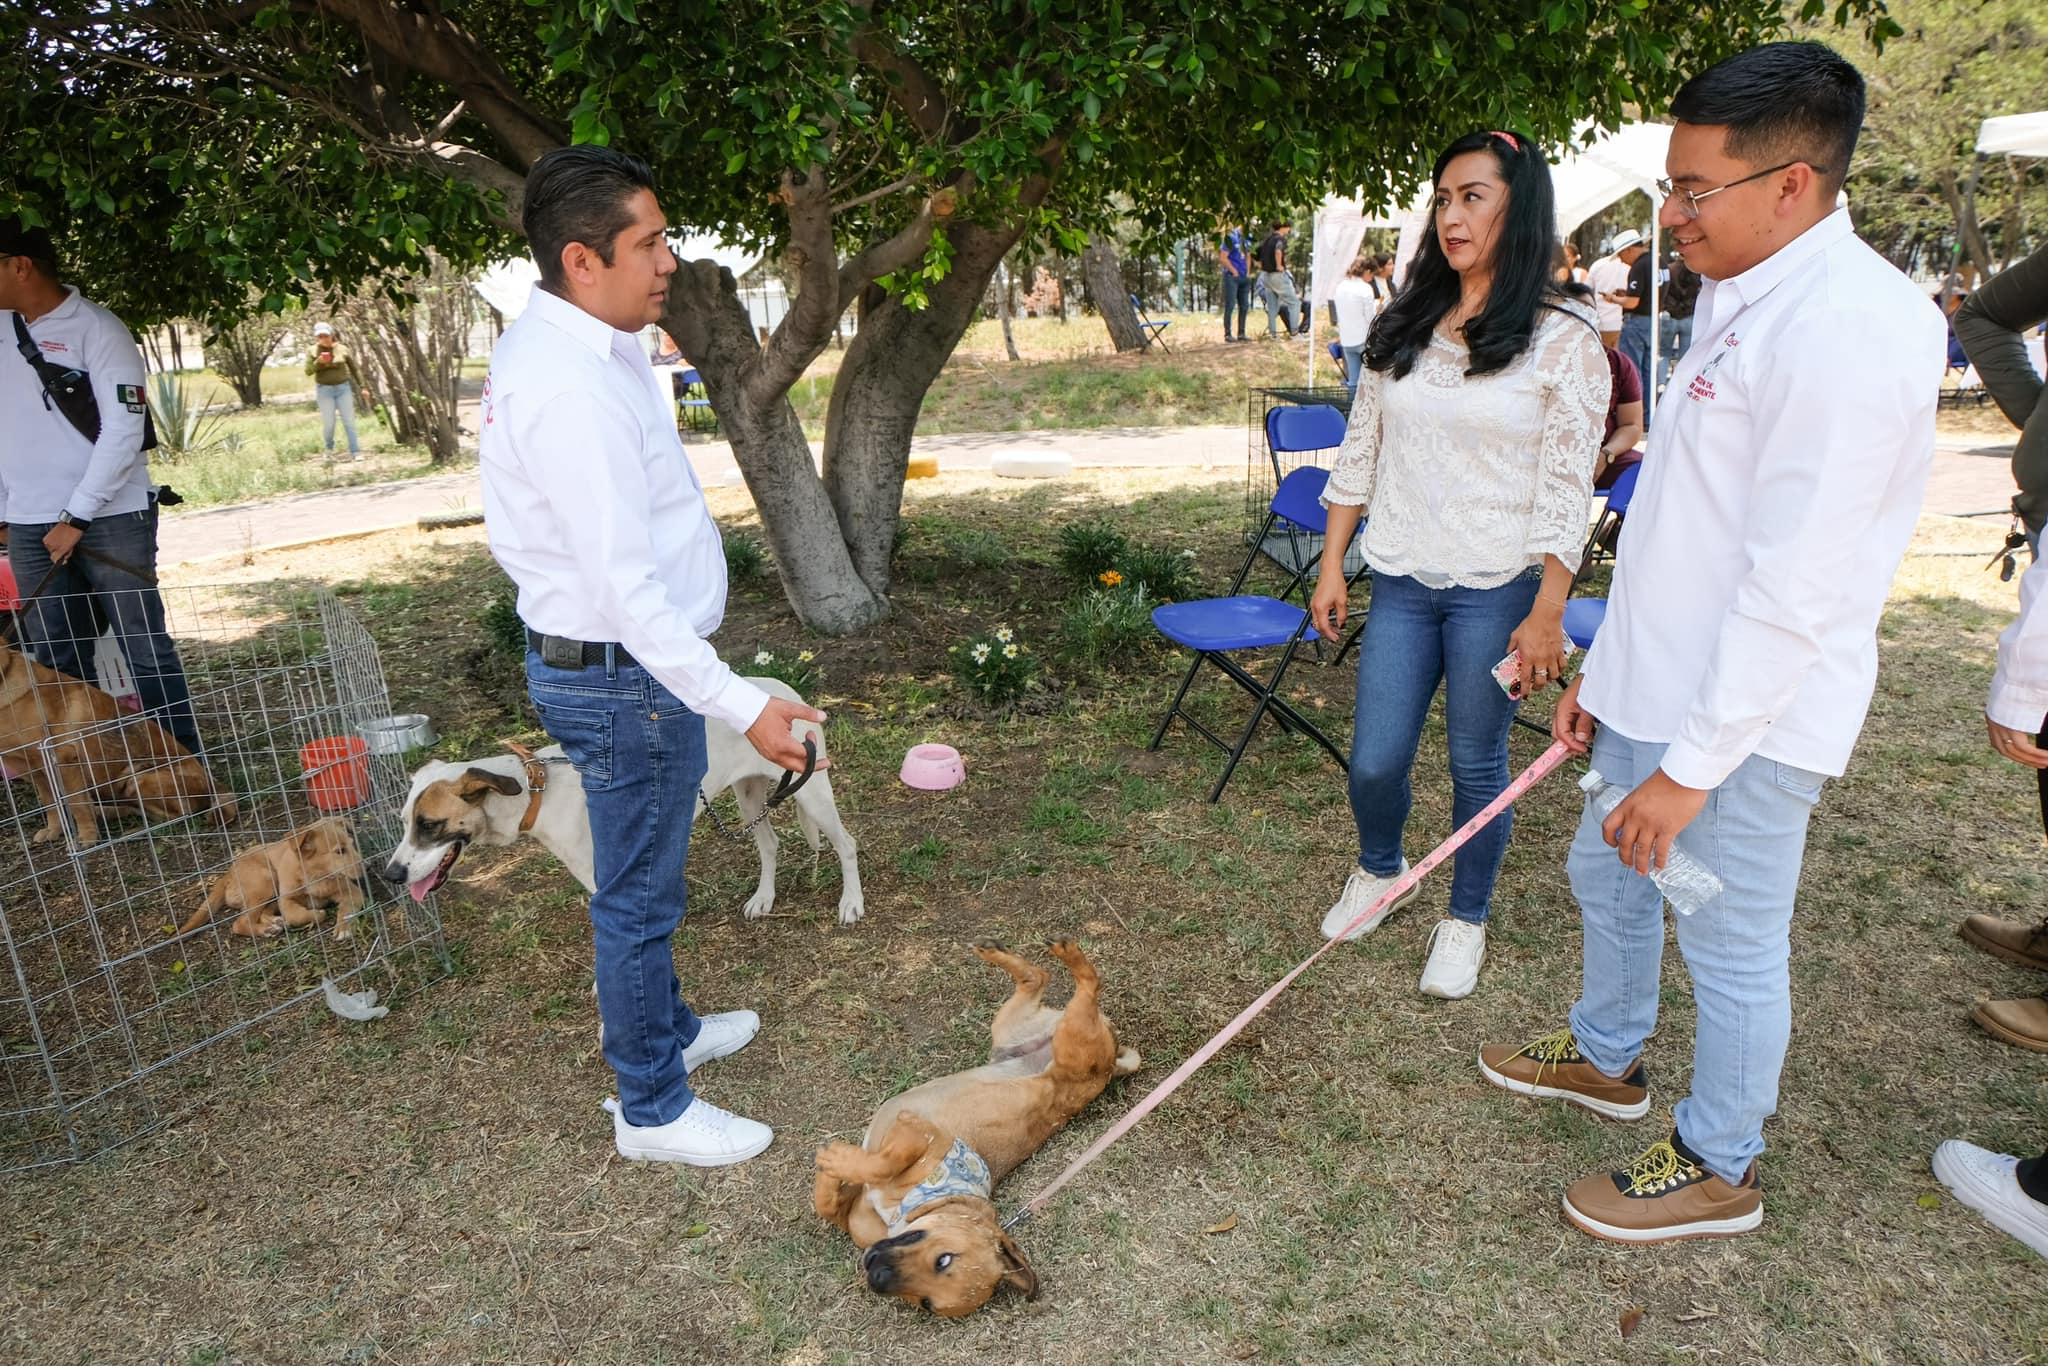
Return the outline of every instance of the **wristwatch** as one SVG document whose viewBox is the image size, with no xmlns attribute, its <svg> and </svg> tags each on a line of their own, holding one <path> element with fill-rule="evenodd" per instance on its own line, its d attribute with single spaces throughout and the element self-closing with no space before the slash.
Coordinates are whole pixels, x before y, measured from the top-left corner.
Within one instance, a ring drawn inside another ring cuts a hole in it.
<svg viewBox="0 0 2048 1366">
<path fill-rule="evenodd" d="M 90 519 L 80 518 L 66 511 L 60 513 L 57 524 L 71 527 L 82 533 L 89 529 L 91 523 Z"/>
</svg>

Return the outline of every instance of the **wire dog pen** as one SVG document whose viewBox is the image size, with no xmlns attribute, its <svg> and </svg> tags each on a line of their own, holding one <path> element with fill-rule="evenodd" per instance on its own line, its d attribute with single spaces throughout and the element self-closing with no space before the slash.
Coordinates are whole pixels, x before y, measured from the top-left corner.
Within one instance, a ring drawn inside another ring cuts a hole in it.
<svg viewBox="0 0 2048 1366">
<path fill-rule="evenodd" d="M 93 669 L 106 598 L 44 599 L 24 609 L 31 655 L 69 644 L 105 689 L 68 689 L 10 647 L 0 652 L 0 753 L 0 945 L 0 1172 L 85 1159 L 161 1127 L 198 1107 L 216 1086 L 259 1075 L 324 1026 L 323 983 L 347 991 L 424 983 L 446 969 L 438 910 L 431 899 L 414 905 L 373 872 L 398 839 L 397 814 L 409 782 L 402 755 L 372 753 L 363 731 L 391 710 L 377 649 L 364 624 L 324 590 L 279 606 L 274 585 L 161 589 L 169 636 L 177 642 L 204 761 L 198 766 L 155 722 L 182 726 L 168 707 L 143 711 L 139 696 L 157 682 L 147 665 Z M 322 915 L 315 884 L 289 885 L 281 862 L 270 891 L 302 912 L 295 921 L 199 911 L 236 857 L 333 818 L 350 823 L 359 857 L 324 859 L 359 887 Z"/>
</svg>

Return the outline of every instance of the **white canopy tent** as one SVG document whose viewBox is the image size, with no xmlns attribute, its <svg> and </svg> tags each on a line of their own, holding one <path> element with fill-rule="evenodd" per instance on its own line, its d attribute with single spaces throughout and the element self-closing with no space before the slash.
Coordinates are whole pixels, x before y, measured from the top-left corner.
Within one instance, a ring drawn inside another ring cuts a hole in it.
<svg viewBox="0 0 2048 1366">
<path fill-rule="evenodd" d="M 2010 155 L 2048 158 L 2048 111 L 2030 113 L 1984 119 L 1981 125 L 1977 145 L 1978 152 L 1989 155 Z"/>
<path fill-rule="evenodd" d="M 1309 316 L 1309 350 L 1308 385 L 1313 388 L 1318 350 L 1316 335 L 1318 311 L 1334 299 L 1336 288 L 1360 250 L 1366 231 L 1373 228 L 1400 229 L 1413 214 L 1394 210 L 1366 211 L 1362 206 L 1362 191 L 1354 198 L 1330 198 L 1315 213 L 1309 288 L 1304 295 Z M 1428 193 L 1424 192 L 1417 202 L 1426 205 Z"/>
</svg>

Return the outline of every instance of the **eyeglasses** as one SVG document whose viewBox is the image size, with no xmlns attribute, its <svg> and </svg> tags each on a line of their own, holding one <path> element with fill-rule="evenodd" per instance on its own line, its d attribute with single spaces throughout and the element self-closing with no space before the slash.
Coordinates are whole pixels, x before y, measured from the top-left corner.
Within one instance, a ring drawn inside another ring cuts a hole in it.
<svg viewBox="0 0 2048 1366">
<path fill-rule="evenodd" d="M 1696 220 L 1700 215 L 1700 202 L 1727 189 L 1752 182 L 1788 169 L 1793 165 L 1806 164 L 1817 175 L 1826 175 L 1826 168 L 1797 160 L 1756 172 L 1734 181 L 1702 191 L 1694 191 L 1677 187 L 1668 179 L 1660 178 L 1653 183 L 1662 199 L 1678 198 L 1681 202 L 1681 211 L 1687 220 Z"/>
</svg>

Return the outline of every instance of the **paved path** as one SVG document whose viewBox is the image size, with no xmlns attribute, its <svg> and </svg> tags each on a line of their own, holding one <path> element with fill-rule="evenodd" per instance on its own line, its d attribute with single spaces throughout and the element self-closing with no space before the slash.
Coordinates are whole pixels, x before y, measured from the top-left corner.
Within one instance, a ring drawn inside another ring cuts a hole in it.
<svg viewBox="0 0 2048 1366">
<path fill-rule="evenodd" d="M 292 496 L 256 503 L 166 515 L 160 533 L 160 562 L 169 565 L 410 525 L 423 515 L 482 508 L 478 476 L 471 472 Z M 936 455 L 945 470 L 987 469 L 992 454 L 1011 449 L 1067 452 L 1079 467 L 1189 466 L 1225 471 L 1243 468 L 1247 438 L 1241 425 L 1167 428 L 1132 428 L 940 435 L 916 439 L 913 453 Z M 2010 446 L 1974 436 L 1940 439 L 1923 511 L 1951 515 L 1999 513 L 2008 506 L 2013 490 L 2009 468 Z M 713 488 L 742 482 L 728 442 L 694 442 L 685 447 L 702 483 Z"/>
</svg>

